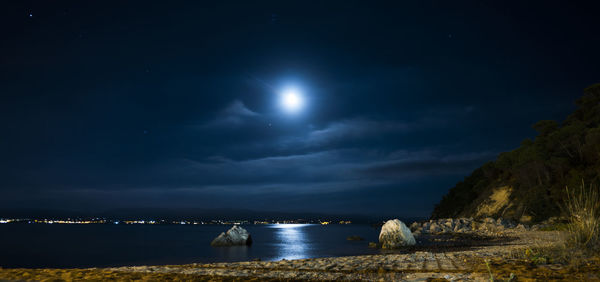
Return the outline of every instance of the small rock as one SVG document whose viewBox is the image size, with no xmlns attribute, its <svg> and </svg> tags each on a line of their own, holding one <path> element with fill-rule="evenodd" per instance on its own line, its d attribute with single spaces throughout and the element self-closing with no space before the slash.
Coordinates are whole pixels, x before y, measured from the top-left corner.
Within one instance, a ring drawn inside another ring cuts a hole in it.
<svg viewBox="0 0 600 282">
<path fill-rule="evenodd" d="M 518 224 L 516 227 L 516 229 L 523 230 L 525 230 L 525 228 L 523 224 Z"/>
<path fill-rule="evenodd" d="M 434 223 L 430 226 L 429 231 L 431 233 L 438 233 L 442 231 L 441 227 L 435 223 Z"/>
<path fill-rule="evenodd" d="M 211 242 L 211 246 L 224 246 L 245 245 L 252 245 L 252 239 L 249 233 L 243 228 L 237 225 L 235 225 L 230 229 L 226 232 L 222 233 Z"/>
</svg>

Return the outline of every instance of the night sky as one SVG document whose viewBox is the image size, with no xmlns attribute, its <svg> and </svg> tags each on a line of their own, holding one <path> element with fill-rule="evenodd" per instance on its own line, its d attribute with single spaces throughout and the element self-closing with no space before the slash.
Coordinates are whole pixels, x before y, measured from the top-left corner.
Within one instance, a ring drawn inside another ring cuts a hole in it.
<svg viewBox="0 0 600 282">
<path fill-rule="evenodd" d="M 450 187 L 501 152 L 517 148 L 522 140 L 536 135 L 531 125 L 540 119 L 565 119 L 586 86 L 600 81 L 600 24 L 597 7 L 577 1 L 510 1 L 409 1 L 392 4 L 342 1 L 213 2 L 129 1 L 4 1 L 0 9 L 0 205 L 4 208 L 35 208 L 101 211 L 122 208 L 235 208 L 268 211 L 311 212 L 343 214 L 427 216 Z M 294 87 L 304 101 L 296 112 L 287 111 L 280 103 L 282 93 Z"/>
</svg>

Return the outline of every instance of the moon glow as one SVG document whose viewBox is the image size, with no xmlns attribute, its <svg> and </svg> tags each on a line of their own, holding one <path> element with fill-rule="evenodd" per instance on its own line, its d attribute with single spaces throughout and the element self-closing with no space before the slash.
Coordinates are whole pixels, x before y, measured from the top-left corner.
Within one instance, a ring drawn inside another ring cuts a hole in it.
<svg viewBox="0 0 600 282">
<path fill-rule="evenodd" d="M 300 93 L 297 89 L 286 89 L 281 95 L 281 104 L 284 109 L 288 112 L 293 113 L 298 112 L 303 106 L 304 102 L 302 97 Z"/>
</svg>

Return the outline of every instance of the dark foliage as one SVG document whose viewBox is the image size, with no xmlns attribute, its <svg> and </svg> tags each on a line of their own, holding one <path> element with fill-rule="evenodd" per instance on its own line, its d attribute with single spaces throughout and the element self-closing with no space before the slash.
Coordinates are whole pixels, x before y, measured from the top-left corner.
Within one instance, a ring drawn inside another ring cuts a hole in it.
<svg viewBox="0 0 600 282">
<path fill-rule="evenodd" d="M 523 215 L 530 215 L 536 222 L 550 217 L 562 215 L 560 206 L 566 196 L 565 187 L 579 187 L 583 179 L 588 183 L 597 183 L 600 179 L 600 84 L 595 84 L 585 89 L 582 97 L 576 101 L 577 109 L 562 124 L 548 120 L 539 121 L 532 126 L 539 134 L 534 140 L 525 139 L 519 148 L 509 152 L 501 153 L 495 161 L 487 163 L 460 182 L 446 194 L 433 211 L 432 218 L 464 216 L 474 216 L 476 208 L 496 187 L 509 186 L 513 188 L 510 204 L 495 215 L 519 220 Z"/>
</svg>

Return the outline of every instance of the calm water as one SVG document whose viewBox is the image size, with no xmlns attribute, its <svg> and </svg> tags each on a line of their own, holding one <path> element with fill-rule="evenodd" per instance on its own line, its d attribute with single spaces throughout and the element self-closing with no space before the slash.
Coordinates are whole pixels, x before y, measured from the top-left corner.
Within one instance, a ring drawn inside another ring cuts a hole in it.
<svg viewBox="0 0 600 282">
<path fill-rule="evenodd" d="M 254 225 L 243 226 L 252 234 L 253 246 L 225 247 L 216 248 L 209 245 L 214 237 L 232 227 L 224 225 L 77 225 L 19 224 L 0 224 L 0 266 L 5 268 L 16 267 L 90 267 L 161 264 L 179 264 L 201 262 L 230 261 L 241 261 L 255 259 L 270 260 L 293 259 L 378 253 L 377 250 L 367 248 L 368 241 L 377 241 L 379 229 L 366 225 L 310 225 L 304 224 Z M 366 241 L 347 241 L 346 237 L 359 234 Z"/>
</svg>

